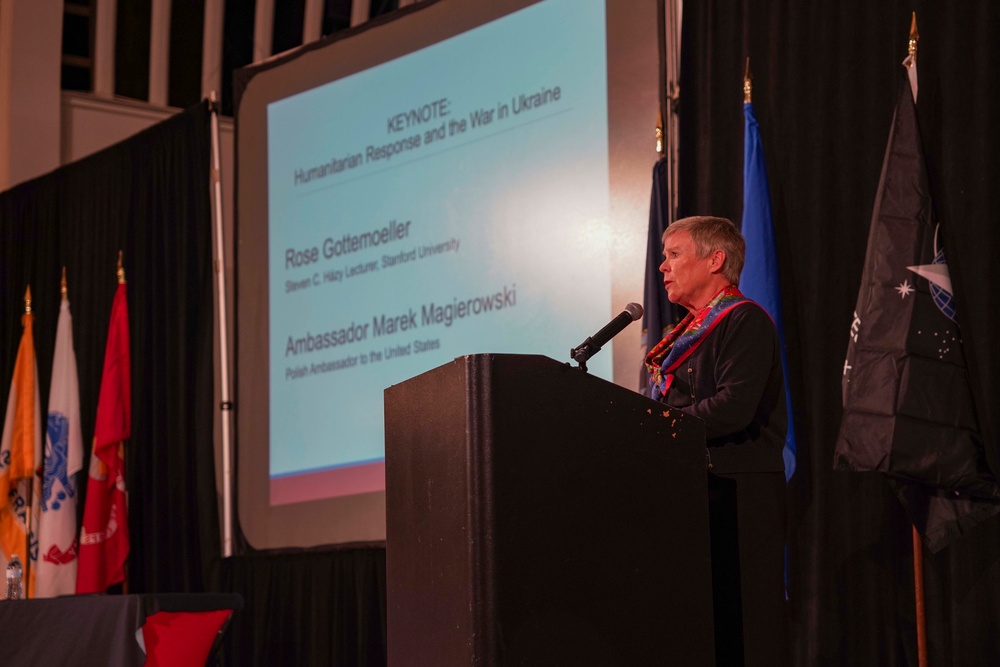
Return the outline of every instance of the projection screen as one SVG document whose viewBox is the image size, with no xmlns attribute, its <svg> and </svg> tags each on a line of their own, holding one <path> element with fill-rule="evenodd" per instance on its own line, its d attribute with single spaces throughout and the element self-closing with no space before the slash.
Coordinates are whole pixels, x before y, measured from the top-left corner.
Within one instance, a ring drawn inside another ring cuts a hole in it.
<svg viewBox="0 0 1000 667">
<path fill-rule="evenodd" d="M 396 17 L 251 69 L 237 109 L 237 367 L 238 519 L 245 536 L 257 548 L 384 541 L 384 446 L 383 389 L 462 355 L 483 352 L 542 354 L 568 362 L 568 351 L 641 296 L 658 93 L 655 1 L 552 0 L 530 1 L 443 0 L 415 5 Z M 591 372 L 634 389 L 640 373 L 639 326 L 635 325 L 588 363 Z"/>
</svg>

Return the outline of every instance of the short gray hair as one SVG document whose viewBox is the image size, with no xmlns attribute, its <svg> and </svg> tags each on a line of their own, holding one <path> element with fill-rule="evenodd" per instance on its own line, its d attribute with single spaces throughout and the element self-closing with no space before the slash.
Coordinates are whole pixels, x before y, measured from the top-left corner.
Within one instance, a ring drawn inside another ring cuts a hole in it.
<svg viewBox="0 0 1000 667">
<path fill-rule="evenodd" d="M 745 261 L 745 240 L 732 221 L 725 218 L 708 216 L 693 216 L 676 221 L 668 226 L 663 235 L 663 241 L 675 233 L 685 231 L 689 233 L 695 245 L 698 258 L 707 258 L 714 250 L 723 250 L 726 258 L 721 272 L 731 284 L 738 286 L 741 272 Z"/>
</svg>

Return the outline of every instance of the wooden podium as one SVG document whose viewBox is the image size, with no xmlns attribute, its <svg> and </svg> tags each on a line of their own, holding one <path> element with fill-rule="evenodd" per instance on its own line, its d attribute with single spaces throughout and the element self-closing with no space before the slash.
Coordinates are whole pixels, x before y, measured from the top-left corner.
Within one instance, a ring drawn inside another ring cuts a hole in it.
<svg viewBox="0 0 1000 667">
<path fill-rule="evenodd" d="M 385 390 L 387 542 L 388 663 L 395 666 L 546 665 L 711 665 L 715 663 L 704 426 L 700 421 L 575 368 L 541 356 L 484 354 L 463 357 Z"/>
</svg>

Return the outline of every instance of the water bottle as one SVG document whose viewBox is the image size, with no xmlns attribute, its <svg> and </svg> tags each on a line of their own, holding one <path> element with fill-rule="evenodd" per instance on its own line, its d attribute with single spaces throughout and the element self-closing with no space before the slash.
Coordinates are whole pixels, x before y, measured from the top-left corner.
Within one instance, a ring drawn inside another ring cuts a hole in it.
<svg viewBox="0 0 1000 667">
<path fill-rule="evenodd" d="M 11 600 L 19 600 L 24 598 L 23 579 L 23 568 L 16 552 L 12 557 L 7 566 L 6 575 L 6 599 Z"/>
</svg>

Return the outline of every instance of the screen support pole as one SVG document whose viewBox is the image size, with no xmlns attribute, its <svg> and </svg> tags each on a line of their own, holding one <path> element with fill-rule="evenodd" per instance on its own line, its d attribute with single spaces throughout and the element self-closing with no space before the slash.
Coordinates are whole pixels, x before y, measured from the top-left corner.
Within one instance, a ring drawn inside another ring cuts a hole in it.
<svg viewBox="0 0 1000 667">
<path fill-rule="evenodd" d="M 233 531 L 231 415 L 233 406 L 230 395 L 230 382 L 225 268 L 225 251 L 220 168 L 219 105 L 215 91 L 210 91 L 209 98 L 211 137 L 211 156 L 210 183 L 215 253 L 215 265 L 218 315 L 219 355 L 220 416 L 222 440 L 222 504 L 222 558 L 232 556 Z"/>
</svg>

